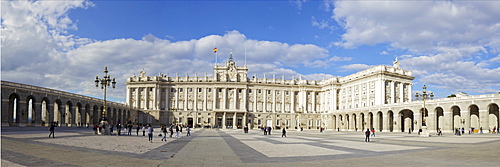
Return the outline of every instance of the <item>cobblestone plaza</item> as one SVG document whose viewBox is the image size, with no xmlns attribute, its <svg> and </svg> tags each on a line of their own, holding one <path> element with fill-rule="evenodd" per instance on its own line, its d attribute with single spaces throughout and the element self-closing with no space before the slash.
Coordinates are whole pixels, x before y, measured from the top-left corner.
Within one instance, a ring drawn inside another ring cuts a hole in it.
<svg viewBox="0 0 500 167">
<path fill-rule="evenodd" d="M 270 135 L 264 135 L 258 130 L 252 130 L 244 134 L 242 130 L 194 129 L 191 137 L 183 137 L 179 139 L 168 138 L 168 142 L 162 142 L 155 132 L 154 143 L 149 143 L 146 136 L 142 136 L 142 131 L 137 137 L 134 130 L 131 136 L 109 136 L 93 135 L 92 129 L 62 127 L 56 129 L 56 138 L 48 138 L 48 131 L 43 127 L 2 127 L 2 166 L 326 166 L 455 166 L 497 166 L 500 162 L 500 158 L 497 153 L 500 148 L 500 134 L 467 134 L 460 136 L 446 133 L 442 136 L 420 137 L 416 134 L 382 132 L 371 138 L 371 142 L 364 142 L 363 132 L 340 132 L 327 130 L 322 133 L 316 130 L 305 130 L 301 132 L 289 130 L 286 138 L 282 138 L 280 131 L 276 130 Z"/>
</svg>

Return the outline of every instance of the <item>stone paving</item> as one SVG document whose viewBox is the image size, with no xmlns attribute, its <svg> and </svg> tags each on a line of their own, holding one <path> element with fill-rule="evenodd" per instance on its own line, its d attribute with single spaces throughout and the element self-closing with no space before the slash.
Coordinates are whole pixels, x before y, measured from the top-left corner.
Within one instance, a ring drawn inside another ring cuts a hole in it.
<svg viewBox="0 0 500 167">
<path fill-rule="evenodd" d="M 444 136 L 420 137 L 416 134 L 396 133 L 377 133 L 377 137 L 372 137 L 370 142 L 364 142 L 364 132 L 340 132 L 327 130 L 322 133 L 316 130 L 305 130 L 301 132 L 294 130 L 288 130 L 287 137 L 281 137 L 280 130 L 273 131 L 273 135 L 264 135 L 258 130 L 251 130 L 246 134 L 242 130 L 220 129 L 193 129 L 191 137 L 171 138 L 166 142 L 155 134 L 153 143 L 148 142 L 147 135 L 142 137 L 142 131 L 137 137 L 134 130 L 131 136 L 124 135 L 120 136 L 114 135 L 108 136 L 94 135 L 91 129 L 83 128 L 56 128 L 56 138 L 48 138 L 48 129 L 43 127 L 2 127 L 1 138 L 1 166 L 390 166 L 500 166 L 500 134 L 476 134 L 457 136 L 446 134 Z M 154 131 L 159 132 L 159 128 Z"/>
</svg>

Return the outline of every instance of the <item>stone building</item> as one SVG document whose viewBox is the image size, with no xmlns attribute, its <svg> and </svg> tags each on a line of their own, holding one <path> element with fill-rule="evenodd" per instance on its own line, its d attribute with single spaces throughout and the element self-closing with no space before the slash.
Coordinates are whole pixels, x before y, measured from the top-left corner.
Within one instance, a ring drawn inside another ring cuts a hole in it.
<svg viewBox="0 0 500 167">
<path fill-rule="evenodd" d="M 320 127 L 335 129 L 340 127 L 349 129 L 348 125 L 343 127 L 333 114 L 343 110 L 349 110 L 380 106 L 386 104 L 404 103 L 412 100 L 412 73 L 399 68 L 399 63 L 396 59 L 393 67 L 381 65 L 344 77 L 334 77 L 320 81 L 302 79 L 302 77 L 289 80 L 278 78 L 274 75 L 270 79 L 264 74 L 264 78 L 248 77 L 246 66 L 237 66 L 230 55 L 228 62 L 223 66 L 215 65 L 213 77 L 201 76 L 191 76 L 179 77 L 177 73 L 174 78 L 168 75 L 147 76 L 145 70 L 141 71 L 140 76 L 134 76 L 127 79 L 127 104 L 140 109 L 149 115 L 139 119 L 144 122 L 166 124 L 176 123 L 196 127 L 214 126 L 224 128 L 240 128 L 244 126 L 255 128 L 270 126 L 276 128 L 296 128 L 300 126 L 307 129 L 316 129 Z"/>
</svg>

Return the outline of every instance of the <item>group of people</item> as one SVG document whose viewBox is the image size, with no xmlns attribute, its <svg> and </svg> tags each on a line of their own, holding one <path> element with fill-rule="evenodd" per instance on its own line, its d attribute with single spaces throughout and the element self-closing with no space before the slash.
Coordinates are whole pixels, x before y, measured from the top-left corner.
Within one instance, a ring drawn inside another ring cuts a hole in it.
<svg viewBox="0 0 500 167">
<path fill-rule="evenodd" d="M 271 133 L 272 127 L 262 127 L 261 130 L 262 131 L 264 132 L 264 135 L 271 135 Z"/>
<path fill-rule="evenodd" d="M 370 129 L 366 129 L 365 133 L 364 131 L 365 135 L 365 142 L 370 142 L 370 136 L 374 137 L 376 136 L 375 134 L 375 130 L 373 127 L 370 131 Z"/>
</svg>

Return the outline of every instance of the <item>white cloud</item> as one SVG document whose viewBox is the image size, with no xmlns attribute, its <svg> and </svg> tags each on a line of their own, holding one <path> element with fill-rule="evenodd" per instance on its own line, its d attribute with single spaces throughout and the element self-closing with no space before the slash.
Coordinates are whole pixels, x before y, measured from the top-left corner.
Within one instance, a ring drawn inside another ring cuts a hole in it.
<svg viewBox="0 0 500 167">
<path fill-rule="evenodd" d="M 374 66 L 363 64 L 351 64 L 349 65 L 342 66 L 339 68 L 343 69 L 340 71 L 357 71 L 355 72 L 365 70 Z"/>
<path fill-rule="evenodd" d="M 91 39 L 79 38 L 67 33 L 67 29 L 77 29 L 77 25 L 68 17 L 67 12 L 73 9 L 91 7 L 92 4 L 82 1 L 72 1 L 64 3 L 60 1 L 2 1 L 2 80 L 6 80 L 48 87 L 68 91 L 76 92 L 97 97 L 102 97 L 101 89 L 96 89 L 93 82 L 96 75 L 102 78 L 104 66 L 108 66 L 110 76 L 117 78 L 117 89 L 109 92 L 110 98 L 124 98 L 126 78 L 138 73 L 144 68 L 148 75 L 169 74 L 169 76 L 185 76 L 187 72 L 192 77 L 196 72 L 198 76 L 213 75 L 212 70 L 215 60 L 215 55 L 212 51 L 212 47 L 218 47 L 218 60 L 219 64 L 225 63 L 231 50 L 237 65 L 243 65 L 245 58 L 245 49 L 250 70 L 249 75 L 253 73 L 262 74 L 267 73 L 270 78 L 274 73 L 279 78 L 283 75 L 289 79 L 300 74 L 284 67 L 299 66 L 308 66 L 322 61 L 326 62 L 350 60 L 351 58 L 329 57 L 327 49 L 309 44 L 290 44 L 273 41 L 262 41 L 249 39 L 238 31 L 229 31 L 222 35 L 210 35 L 197 39 L 172 42 L 146 33 L 142 39 L 118 39 L 99 41 Z M 320 67 L 329 66 L 324 64 Z"/>
<path fill-rule="evenodd" d="M 436 84 L 442 88 L 453 91 L 458 91 L 466 87 L 474 92 L 494 92 L 498 87 L 500 72 L 498 68 L 498 63 L 492 63 L 498 59 L 490 56 L 500 50 L 500 9 L 500 3 L 495 1 L 336 1 L 332 17 L 347 31 L 342 36 L 342 40 L 334 42 L 335 45 L 347 48 L 354 48 L 365 45 L 387 44 L 392 48 L 386 48 L 394 51 L 401 52 L 401 65 L 404 69 L 412 70 L 418 81 Z M 357 65 L 350 65 L 342 68 L 352 68 Z"/>
</svg>

